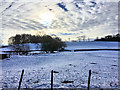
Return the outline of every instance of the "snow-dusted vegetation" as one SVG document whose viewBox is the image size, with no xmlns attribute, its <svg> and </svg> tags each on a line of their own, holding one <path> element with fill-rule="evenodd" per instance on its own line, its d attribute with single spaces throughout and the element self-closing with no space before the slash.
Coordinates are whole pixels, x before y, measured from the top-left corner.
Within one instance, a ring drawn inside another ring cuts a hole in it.
<svg viewBox="0 0 120 90">
<path fill-rule="evenodd" d="M 2 87 L 5 88 L 17 88 L 18 86 L 21 73 L 22 69 L 26 70 L 23 77 L 22 88 L 50 88 L 50 84 L 51 84 L 50 80 L 51 75 L 50 77 L 51 70 L 54 70 L 60 72 L 54 74 L 54 87 L 57 88 L 83 88 L 87 87 L 88 75 L 89 70 L 91 69 L 92 73 L 91 78 L 91 82 L 90 86 L 93 88 L 111 88 L 118 87 L 118 51 L 83 51 L 79 52 L 58 52 L 50 54 L 29 55 L 28 56 L 22 55 L 14 55 L 9 58 L 0 61 L 0 64 L 2 64 L 2 77 L 3 75 L 2 82 Z M 68 47 L 67 48 L 72 50 L 73 48 L 77 48 L 81 46 L 84 43 L 86 43 L 86 47 L 87 46 L 91 48 L 93 46 L 96 48 L 107 48 L 105 47 L 114 48 L 118 48 L 118 43 L 116 42 L 86 42 L 80 43 L 82 42 L 70 42 L 72 43 L 67 43 Z M 73 83 L 68 83 L 66 84 L 61 82 L 69 80 L 67 81 L 73 81 Z M 83 47 L 84 48 L 85 44 Z"/>
</svg>

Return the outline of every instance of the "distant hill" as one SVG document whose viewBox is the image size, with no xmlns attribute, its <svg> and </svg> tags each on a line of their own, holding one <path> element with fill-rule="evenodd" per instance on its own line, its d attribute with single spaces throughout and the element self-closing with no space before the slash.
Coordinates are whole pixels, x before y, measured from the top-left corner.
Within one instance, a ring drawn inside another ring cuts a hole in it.
<svg viewBox="0 0 120 90">
<path fill-rule="evenodd" d="M 117 35 L 108 35 L 99 39 L 100 38 L 97 38 L 93 41 L 115 41 L 120 42 L 120 34 L 115 34 Z"/>
</svg>

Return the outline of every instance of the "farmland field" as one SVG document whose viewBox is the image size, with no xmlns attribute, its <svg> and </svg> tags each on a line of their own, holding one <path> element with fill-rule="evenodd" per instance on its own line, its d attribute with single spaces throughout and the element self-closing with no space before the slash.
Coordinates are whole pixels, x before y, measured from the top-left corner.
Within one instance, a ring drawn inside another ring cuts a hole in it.
<svg viewBox="0 0 120 90">
<path fill-rule="evenodd" d="M 50 83 L 51 85 L 50 78 L 50 74 L 51 70 L 54 70 L 60 72 L 54 74 L 54 87 L 57 88 L 85 88 L 87 87 L 88 75 L 90 68 L 92 72 L 91 78 L 91 82 L 90 87 L 95 88 L 113 88 L 118 87 L 118 51 L 109 51 L 105 50 L 107 51 L 86 51 L 72 52 L 74 51 L 68 52 L 58 52 L 50 54 L 29 55 L 27 56 L 23 55 L 23 56 L 18 55 L 14 55 L 7 59 L 0 61 L 0 65 L 2 65 L 2 78 L 1 85 L 2 83 L 2 88 L 17 88 L 18 86 L 19 81 L 22 69 L 26 70 L 23 77 L 23 81 L 21 87 L 24 88 L 50 88 Z M 116 42 L 68 42 L 67 45 L 66 49 L 72 50 L 79 49 L 118 49 L 118 43 Z M 61 83 L 64 81 L 73 81 L 73 83 Z"/>
</svg>

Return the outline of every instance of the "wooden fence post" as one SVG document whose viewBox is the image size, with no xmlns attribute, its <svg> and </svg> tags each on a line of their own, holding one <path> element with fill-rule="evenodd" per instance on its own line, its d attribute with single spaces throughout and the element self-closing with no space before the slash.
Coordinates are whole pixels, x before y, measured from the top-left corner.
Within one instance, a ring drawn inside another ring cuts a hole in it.
<svg viewBox="0 0 120 90">
<path fill-rule="evenodd" d="M 91 70 L 89 70 L 89 74 L 88 81 L 88 90 L 90 90 L 90 80 L 91 74 Z"/>
<path fill-rule="evenodd" d="M 53 69 L 51 72 L 51 90 L 53 90 Z"/>
<path fill-rule="evenodd" d="M 20 90 L 20 88 L 23 76 L 24 72 L 24 68 L 22 71 L 22 72 L 19 83 L 18 90 Z"/>
</svg>

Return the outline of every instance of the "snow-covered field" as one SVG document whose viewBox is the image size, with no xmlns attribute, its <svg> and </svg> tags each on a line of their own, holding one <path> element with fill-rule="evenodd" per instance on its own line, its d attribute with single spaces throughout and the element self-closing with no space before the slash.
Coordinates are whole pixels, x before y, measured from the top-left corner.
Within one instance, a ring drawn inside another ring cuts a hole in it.
<svg viewBox="0 0 120 90">
<path fill-rule="evenodd" d="M 67 45 L 69 45 L 65 48 L 68 49 L 72 50 L 79 49 L 118 49 L 118 42 L 68 42 Z"/>
<path fill-rule="evenodd" d="M 25 71 L 23 78 L 22 86 L 20 87 L 25 88 L 50 88 L 50 74 L 51 70 L 54 70 L 60 72 L 54 74 L 54 87 L 57 88 L 83 88 L 87 87 L 88 74 L 90 69 L 91 69 L 92 73 L 91 78 L 91 82 L 90 86 L 94 88 L 96 87 L 100 88 L 111 88 L 118 87 L 118 51 L 83 51 L 81 52 L 59 52 L 51 54 L 32 55 L 26 56 L 22 56 L 16 55 L 12 56 L 8 59 L 3 59 L 5 60 L 0 61 L 0 64 L 2 64 L 2 87 L 5 88 L 17 88 L 18 86 L 21 73 L 22 69 L 26 70 Z M 96 48 L 102 48 L 102 49 L 106 48 L 106 49 L 110 48 L 115 49 L 113 48 L 118 48 L 118 43 L 116 42 L 85 42 L 83 43 L 73 42 L 71 43 L 67 43 L 68 47 L 65 49 L 69 49 L 71 50 L 81 48 L 81 49 Z M 63 81 L 67 81 L 65 80 L 74 81 L 73 83 L 67 83 L 69 84 L 60 83 Z"/>
</svg>

